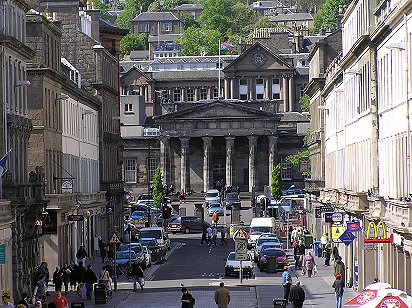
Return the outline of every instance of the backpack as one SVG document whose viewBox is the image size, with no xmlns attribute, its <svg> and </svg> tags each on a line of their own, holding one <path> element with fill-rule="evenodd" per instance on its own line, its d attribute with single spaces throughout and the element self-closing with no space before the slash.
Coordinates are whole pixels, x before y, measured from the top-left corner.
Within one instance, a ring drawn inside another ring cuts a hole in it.
<svg viewBox="0 0 412 308">
<path fill-rule="evenodd" d="M 195 298 L 192 296 L 191 295 L 191 299 L 190 302 L 191 300 L 191 305 L 194 306 L 196 302 Z"/>
</svg>

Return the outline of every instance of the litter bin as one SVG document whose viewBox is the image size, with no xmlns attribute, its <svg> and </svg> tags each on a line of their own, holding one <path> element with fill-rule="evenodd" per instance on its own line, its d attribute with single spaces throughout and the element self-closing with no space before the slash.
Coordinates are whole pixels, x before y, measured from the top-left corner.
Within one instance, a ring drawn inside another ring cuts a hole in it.
<svg viewBox="0 0 412 308">
<path fill-rule="evenodd" d="M 276 257 L 270 258 L 272 257 L 268 258 L 267 257 L 266 266 L 266 273 L 277 273 L 277 269 L 276 268 L 277 266 L 276 261 Z"/>
<path fill-rule="evenodd" d="M 275 298 L 277 299 L 273 299 L 273 308 L 286 308 L 287 303 L 285 299 Z"/>
<path fill-rule="evenodd" d="M 320 241 L 314 241 L 313 244 L 314 256 L 319 257 L 317 256 L 321 256 L 321 254 L 319 254 L 320 250 L 320 245 L 321 245 Z"/>
<path fill-rule="evenodd" d="M 71 308 L 85 308 L 85 303 L 83 302 L 75 301 L 71 303 Z"/>
<path fill-rule="evenodd" d="M 106 291 L 106 285 L 101 283 L 94 285 L 95 304 L 106 304 L 106 300 L 107 296 Z"/>
<path fill-rule="evenodd" d="M 305 234 L 303 237 L 303 242 L 306 248 L 309 249 L 312 247 L 313 241 L 313 236 L 309 234 Z"/>
</svg>

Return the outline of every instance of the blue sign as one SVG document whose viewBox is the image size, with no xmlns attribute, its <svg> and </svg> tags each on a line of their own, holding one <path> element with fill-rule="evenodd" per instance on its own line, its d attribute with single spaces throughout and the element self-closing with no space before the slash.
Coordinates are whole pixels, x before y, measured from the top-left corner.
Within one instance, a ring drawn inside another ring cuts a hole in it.
<svg viewBox="0 0 412 308">
<path fill-rule="evenodd" d="M 354 221 L 350 222 L 347 222 L 347 231 L 350 232 L 357 232 L 361 231 L 360 222 L 361 221 Z"/>
<path fill-rule="evenodd" d="M 339 238 L 346 246 L 349 246 L 356 237 L 356 236 L 352 235 L 354 234 L 350 232 L 349 233 L 347 229 Z"/>
<path fill-rule="evenodd" d="M 5 244 L 1 244 L 0 247 L 0 265 L 4 265 L 6 262 L 6 251 L 5 247 L 6 248 Z"/>
</svg>

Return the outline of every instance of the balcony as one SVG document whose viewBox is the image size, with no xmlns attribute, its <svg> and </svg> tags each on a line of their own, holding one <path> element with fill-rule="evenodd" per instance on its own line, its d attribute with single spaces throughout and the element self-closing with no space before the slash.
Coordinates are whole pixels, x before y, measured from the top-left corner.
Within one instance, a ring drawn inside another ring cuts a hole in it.
<svg viewBox="0 0 412 308">
<path fill-rule="evenodd" d="M 106 201 L 105 194 L 107 193 L 104 191 L 93 193 L 84 193 L 62 194 L 50 194 L 45 196 L 49 201 L 48 208 L 67 210 L 79 203 L 86 205 L 97 203 L 102 203 Z"/>
<path fill-rule="evenodd" d="M 6 200 L 0 200 L 0 223 L 4 222 L 5 223 L 10 223 L 14 220 L 12 216 L 11 209 L 11 202 Z"/>
<path fill-rule="evenodd" d="M 389 200 L 386 204 L 385 220 L 398 227 L 405 227 L 407 228 L 412 227 L 412 209 L 409 203 L 407 203 L 395 200 Z"/>
</svg>

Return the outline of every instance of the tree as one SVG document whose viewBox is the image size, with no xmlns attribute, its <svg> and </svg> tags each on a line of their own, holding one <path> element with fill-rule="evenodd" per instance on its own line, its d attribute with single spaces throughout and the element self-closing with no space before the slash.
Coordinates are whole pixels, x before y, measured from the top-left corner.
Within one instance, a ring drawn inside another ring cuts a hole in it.
<svg viewBox="0 0 412 308">
<path fill-rule="evenodd" d="M 156 207 L 160 207 L 161 204 L 164 196 L 164 188 L 160 167 L 157 167 L 153 178 L 153 191 L 152 189 L 153 200 Z"/>
<path fill-rule="evenodd" d="M 181 39 L 182 51 L 183 56 L 197 56 L 202 54 L 202 50 L 206 55 L 217 55 L 219 47 L 219 41 L 220 35 L 218 31 L 210 29 L 193 27 L 189 27 L 189 28 L 185 30 Z"/>
<path fill-rule="evenodd" d="M 309 112 L 310 102 L 310 97 L 306 94 L 305 94 L 300 98 L 299 103 L 300 101 L 301 111 L 304 112 Z"/>
<path fill-rule="evenodd" d="M 283 185 L 281 175 L 281 165 L 279 164 L 277 165 L 276 165 L 272 172 L 272 176 L 271 187 L 272 197 L 276 200 L 280 200 L 280 199 L 282 195 Z"/>
<path fill-rule="evenodd" d="M 236 33 L 250 32 L 251 29 L 253 25 L 257 19 L 257 17 L 253 9 L 251 9 L 249 5 L 240 2 L 236 2 L 233 6 L 233 17 L 232 17 L 230 30 Z"/>
<path fill-rule="evenodd" d="M 234 15 L 233 4 L 232 0 L 201 0 L 200 2 L 203 8 L 202 13 L 198 21 L 207 28 L 216 30 L 224 37 L 226 34 L 227 30 L 231 28 L 233 20 Z"/>
<path fill-rule="evenodd" d="M 137 35 L 130 33 L 125 36 L 122 39 L 120 43 L 120 47 L 121 55 L 122 58 L 126 55 L 130 54 L 131 51 L 138 50 L 147 50 L 147 35 L 144 33 Z"/>
<path fill-rule="evenodd" d="M 133 0 L 126 0 L 123 5 L 123 9 L 118 15 L 116 19 L 116 25 L 120 27 L 120 28 L 132 30 L 132 25 L 131 23 L 132 19 L 136 16 L 138 11 L 139 11 L 139 5 L 137 1 Z"/>
<path fill-rule="evenodd" d="M 309 162 L 310 157 L 310 153 L 307 149 L 308 139 L 310 135 L 310 130 L 308 129 L 304 137 L 303 138 L 303 146 L 305 149 L 295 154 L 287 156 L 286 161 L 290 163 L 294 166 L 299 166 L 302 160 L 303 161 Z M 306 171 L 301 171 L 303 176 L 310 176 L 311 173 L 310 168 Z"/>
<path fill-rule="evenodd" d="M 199 28 L 200 26 L 198 22 L 196 21 L 192 15 L 188 13 L 183 13 L 181 17 L 181 22 L 182 20 L 184 30 L 189 29 L 187 28 L 194 27 Z"/>
<path fill-rule="evenodd" d="M 103 2 L 99 0 L 88 0 L 88 2 L 92 4 L 94 8 L 99 10 L 100 12 L 100 19 L 107 20 L 108 20 L 108 18 L 109 4 Z"/>
<path fill-rule="evenodd" d="M 274 23 L 270 21 L 270 20 L 267 16 L 263 16 L 258 18 L 253 26 L 253 28 L 257 29 L 266 28 L 275 28 L 275 27 Z"/>
<path fill-rule="evenodd" d="M 315 16 L 314 21 L 314 32 L 318 32 L 322 29 L 333 31 L 337 29 L 337 17 L 339 10 L 339 6 L 342 5 L 344 6 L 350 4 L 351 0 L 325 0 L 324 4 Z"/>
</svg>

